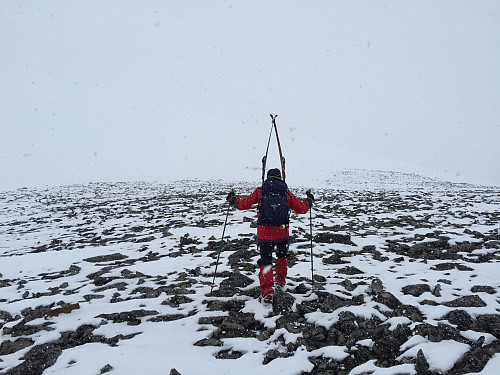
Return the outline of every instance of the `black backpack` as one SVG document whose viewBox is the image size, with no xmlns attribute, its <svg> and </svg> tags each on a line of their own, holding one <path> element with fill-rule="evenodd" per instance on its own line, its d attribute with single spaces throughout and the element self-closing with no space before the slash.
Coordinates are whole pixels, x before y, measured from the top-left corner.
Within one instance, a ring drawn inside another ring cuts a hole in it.
<svg viewBox="0 0 500 375">
<path fill-rule="evenodd" d="M 264 183 L 261 189 L 261 195 L 259 203 L 259 216 L 257 222 L 258 225 L 273 226 L 289 225 L 289 207 L 287 201 L 287 192 L 288 188 L 286 183 L 280 179 L 272 178 L 268 178 Z"/>
</svg>

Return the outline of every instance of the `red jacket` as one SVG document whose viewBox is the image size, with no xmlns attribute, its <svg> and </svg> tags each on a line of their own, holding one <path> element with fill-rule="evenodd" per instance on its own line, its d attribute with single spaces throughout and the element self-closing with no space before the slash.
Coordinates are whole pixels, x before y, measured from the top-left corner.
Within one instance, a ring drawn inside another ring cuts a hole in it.
<svg viewBox="0 0 500 375">
<path fill-rule="evenodd" d="M 288 225 L 283 228 L 279 226 L 273 226 L 257 225 L 257 237 L 259 240 L 270 241 L 282 240 L 289 236 L 289 227 Z M 253 193 L 246 197 L 237 199 L 236 204 L 237 208 L 243 210 L 248 209 L 255 204 L 259 203 L 261 194 L 261 187 L 258 187 Z M 309 206 L 308 201 L 302 201 L 297 198 L 287 189 L 287 203 L 290 208 L 297 213 L 302 214 L 307 213 Z"/>
</svg>

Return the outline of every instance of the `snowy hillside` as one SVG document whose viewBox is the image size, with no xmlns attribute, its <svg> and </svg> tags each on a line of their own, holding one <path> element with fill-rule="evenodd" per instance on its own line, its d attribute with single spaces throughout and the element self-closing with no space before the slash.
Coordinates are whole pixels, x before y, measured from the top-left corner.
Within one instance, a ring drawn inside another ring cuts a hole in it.
<svg viewBox="0 0 500 375">
<path fill-rule="evenodd" d="M 224 197 L 233 186 L 240 197 L 256 188 L 252 184 L 217 181 L 184 181 L 167 184 L 133 183 L 98 183 L 39 189 L 24 189 L 0 193 L 0 374 L 25 374 L 233 374 L 237 373 L 308 374 L 497 374 L 500 367 L 500 189 L 443 183 L 425 178 L 384 172 L 348 171 L 313 191 L 319 202 L 312 214 L 314 287 L 311 282 L 311 252 L 309 215 L 293 215 L 290 266 L 286 291 L 278 295 L 273 309 L 258 302 L 257 249 L 255 242 L 255 210 L 230 212 L 213 292 L 211 287 L 227 208 Z M 291 187 L 292 192 L 304 199 L 304 189 Z"/>
</svg>

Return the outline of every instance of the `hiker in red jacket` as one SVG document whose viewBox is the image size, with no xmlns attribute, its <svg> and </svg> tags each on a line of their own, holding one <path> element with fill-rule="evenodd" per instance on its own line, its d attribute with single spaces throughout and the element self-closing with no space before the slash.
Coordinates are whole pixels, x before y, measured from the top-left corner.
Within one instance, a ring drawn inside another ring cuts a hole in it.
<svg viewBox="0 0 500 375">
<path fill-rule="evenodd" d="M 308 190 L 307 195 L 307 200 L 301 201 L 290 192 L 286 184 L 281 178 L 280 169 L 270 169 L 267 174 L 267 178 L 262 187 L 258 187 L 253 193 L 246 197 L 237 199 L 233 190 L 228 194 L 227 201 L 234 205 L 239 209 L 243 210 L 251 208 L 254 204 L 258 204 L 257 236 L 258 246 L 260 250 L 260 258 L 258 263 L 260 267 L 259 278 L 262 298 L 268 300 L 273 297 L 275 281 L 277 290 L 282 290 L 286 282 L 288 249 L 289 225 L 289 209 L 301 214 L 305 214 L 314 202 L 314 197 Z M 275 246 L 277 250 L 276 275 L 274 279 L 272 265 L 272 256 Z"/>
</svg>

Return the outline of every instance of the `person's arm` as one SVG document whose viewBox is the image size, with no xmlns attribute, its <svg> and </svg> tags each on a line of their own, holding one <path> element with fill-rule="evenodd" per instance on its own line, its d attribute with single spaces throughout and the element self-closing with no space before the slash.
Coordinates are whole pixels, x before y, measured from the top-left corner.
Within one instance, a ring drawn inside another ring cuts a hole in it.
<svg viewBox="0 0 500 375">
<path fill-rule="evenodd" d="M 261 188 L 256 188 L 253 193 L 246 197 L 240 198 L 236 200 L 236 207 L 239 209 L 243 210 L 251 208 L 252 206 L 253 205 L 259 202 L 261 193 Z"/>
<path fill-rule="evenodd" d="M 296 197 L 289 191 L 287 191 L 287 202 L 290 208 L 297 213 L 302 214 L 306 214 L 309 209 L 309 205 L 308 200 L 302 201 Z"/>
</svg>

